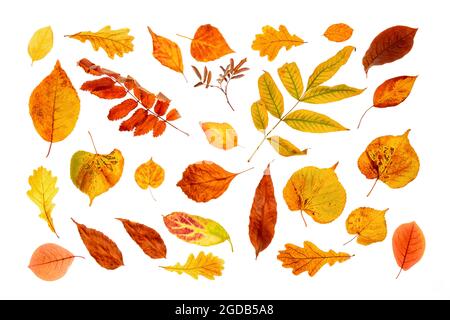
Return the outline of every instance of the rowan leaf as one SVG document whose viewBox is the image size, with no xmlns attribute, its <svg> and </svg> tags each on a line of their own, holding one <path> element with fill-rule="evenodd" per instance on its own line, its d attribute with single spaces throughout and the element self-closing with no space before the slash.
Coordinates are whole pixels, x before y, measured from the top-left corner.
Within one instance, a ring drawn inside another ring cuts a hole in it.
<svg viewBox="0 0 450 320">
<path fill-rule="evenodd" d="M 113 121 L 121 119 L 125 117 L 133 110 L 138 106 L 138 102 L 133 99 L 127 99 L 110 109 L 108 116 L 109 120 Z"/>
<path fill-rule="evenodd" d="M 287 63 L 278 69 L 278 73 L 281 80 L 284 86 L 291 96 L 297 100 L 301 100 L 304 88 L 300 71 L 296 63 L 295 62 L 291 63 Z"/>
<path fill-rule="evenodd" d="M 129 34 L 129 29 L 127 28 L 112 30 L 110 26 L 106 26 L 97 32 L 85 31 L 70 35 L 68 37 L 84 42 L 89 41 L 96 52 L 101 48 L 105 51 L 109 58 L 114 59 L 115 55 L 121 57 L 125 54 L 133 51 L 134 47 L 132 42 L 135 38 Z"/>
<path fill-rule="evenodd" d="M 144 190 L 150 188 L 148 187 L 154 188 L 158 188 L 164 181 L 165 176 L 165 172 L 163 168 L 158 164 L 151 159 L 138 167 L 135 172 L 135 180 L 139 187 Z"/>
<path fill-rule="evenodd" d="M 165 131 L 167 127 L 166 121 L 158 120 L 155 124 L 153 128 L 153 137 L 156 137 L 154 138 L 161 136 Z"/>
<path fill-rule="evenodd" d="M 204 252 L 200 252 L 196 258 L 192 253 L 188 258 L 184 266 L 179 263 L 173 266 L 162 267 L 166 270 L 171 272 L 175 272 L 179 274 L 185 273 L 197 280 L 200 275 L 210 280 L 214 280 L 216 276 L 221 276 L 224 268 L 224 261 L 210 253 L 207 256 Z"/>
<path fill-rule="evenodd" d="M 172 109 L 167 113 L 166 118 L 167 121 L 175 121 L 181 118 L 181 116 L 177 109 Z"/>
<path fill-rule="evenodd" d="M 261 100 L 264 104 L 267 111 L 272 114 L 275 118 L 281 119 L 283 115 L 284 111 L 284 99 L 280 91 L 277 86 L 272 77 L 268 72 L 264 72 L 264 74 L 259 77 L 258 83 L 258 87 Z"/>
<path fill-rule="evenodd" d="M 157 117 L 153 115 L 147 114 L 144 120 L 137 125 L 136 125 L 134 133 L 134 136 L 139 136 L 144 135 L 148 133 L 154 129 L 155 125 L 158 121 Z"/>
<path fill-rule="evenodd" d="M 264 26 L 262 30 L 263 34 L 257 34 L 254 41 L 253 40 L 252 49 L 260 52 L 261 57 L 267 56 L 269 61 L 273 61 L 276 57 L 283 46 L 287 50 L 291 49 L 294 46 L 299 46 L 305 43 L 302 39 L 295 35 L 291 35 L 287 29 L 284 25 L 279 25 L 279 31 L 270 26 Z"/>
<path fill-rule="evenodd" d="M 131 131 L 140 126 L 147 118 L 148 114 L 146 110 L 147 109 L 139 108 L 133 114 L 130 118 L 122 122 L 119 128 L 119 131 Z M 137 135 L 139 134 L 134 134 Z"/>
<path fill-rule="evenodd" d="M 385 215 L 388 210 L 384 210 L 382 211 L 370 208 L 365 207 L 354 210 L 347 219 L 346 224 L 347 232 L 351 235 L 356 235 L 358 243 L 365 246 L 378 242 L 381 242 L 385 240 L 387 235 L 387 227 L 386 222 Z"/>
<path fill-rule="evenodd" d="M 281 155 L 285 157 L 297 156 L 302 155 L 307 155 L 307 149 L 303 150 L 301 150 L 289 141 L 281 137 L 278 136 L 268 137 L 267 139 L 274 149 Z"/>
<path fill-rule="evenodd" d="M 282 120 L 292 128 L 303 132 L 318 133 L 325 133 L 341 131 L 345 131 L 349 130 L 334 120 L 325 115 L 311 111 L 307 110 L 298 110 L 290 113 Z"/>
<path fill-rule="evenodd" d="M 107 99 L 115 99 L 122 98 L 126 96 L 127 92 L 122 86 L 115 85 L 115 83 L 112 79 L 108 77 L 97 79 L 92 81 L 88 81 L 83 84 L 80 89 L 84 91 L 87 91 L 95 95 L 100 98 Z"/>
<path fill-rule="evenodd" d="M 40 210 L 40 218 L 47 222 L 48 226 L 53 233 L 59 238 L 54 226 L 52 215 L 53 210 L 55 206 L 53 200 L 59 189 L 56 187 L 57 177 L 52 176 L 52 172 L 43 167 L 40 167 L 33 171 L 33 175 L 29 177 L 29 184 L 31 189 L 27 191 L 27 196 L 37 205 Z"/>
<path fill-rule="evenodd" d="M 53 46 L 53 32 L 51 27 L 47 26 L 37 30 L 33 35 L 29 42 L 28 47 L 28 53 L 33 63 L 44 58 L 51 50 Z"/>
<path fill-rule="evenodd" d="M 350 87 L 346 85 L 337 85 L 332 87 L 324 86 L 318 86 L 311 89 L 307 91 L 301 99 L 301 101 L 305 103 L 316 104 L 323 104 L 328 103 L 335 102 L 358 95 L 365 91 L 365 89 L 359 89 Z"/>
<path fill-rule="evenodd" d="M 156 34 L 148 26 L 148 30 L 152 38 L 153 44 L 153 55 L 162 65 L 167 67 L 175 71 L 183 74 L 184 69 L 181 51 L 176 43 L 166 38 Z"/>
<path fill-rule="evenodd" d="M 397 277 L 398 279 L 402 270 L 407 271 L 420 261 L 425 253 L 426 243 L 424 235 L 421 229 L 414 221 L 410 223 L 404 224 L 398 227 L 394 233 L 392 242 L 394 255 L 397 263 L 400 268 L 400 271 Z"/>
<path fill-rule="evenodd" d="M 266 128 L 267 130 L 269 118 L 268 117 L 268 113 L 266 108 L 264 104 L 261 100 L 258 101 L 252 104 L 251 109 L 251 113 L 253 122 L 256 129 L 260 131 L 265 131 Z"/>
<path fill-rule="evenodd" d="M 339 24 L 334 24 L 327 28 L 327 29 L 324 34 L 325 37 L 329 40 L 335 42 L 342 42 L 346 41 L 350 39 L 353 33 L 353 29 L 349 26 L 347 24 L 341 23 L 337 23 Z"/>
<path fill-rule="evenodd" d="M 205 134 L 208 141 L 211 145 L 215 147 L 220 149 L 227 150 L 234 148 L 238 145 L 238 138 L 237 134 L 235 130 L 231 125 L 227 123 L 205 122 L 201 122 L 200 125 Z"/>
<path fill-rule="evenodd" d="M 223 36 L 217 28 L 208 24 L 199 27 L 197 30 L 191 43 L 191 53 L 192 57 L 198 61 L 202 62 L 206 62 L 213 61 L 222 57 L 226 55 L 234 52 L 229 46 Z"/>
</svg>

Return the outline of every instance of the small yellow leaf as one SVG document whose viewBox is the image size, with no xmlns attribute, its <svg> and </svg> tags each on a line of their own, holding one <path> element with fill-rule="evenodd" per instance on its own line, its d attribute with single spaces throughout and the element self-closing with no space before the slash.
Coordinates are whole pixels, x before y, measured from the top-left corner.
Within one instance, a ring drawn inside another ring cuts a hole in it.
<svg viewBox="0 0 450 320">
<path fill-rule="evenodd" d="M 365 89 L 359 89 L 350 87 L 346 85 L 339 85 L 331 87 L 323 86 L 318 86 L 308 90 L 305 94 L 300 100 L 305 103 L 316 104 L 322 104 L 334 102 L 358 95 L 365 91 Z"/>
<path fill-rule="evenodd" d="M 200 275 L 210 280 L 214 280 L 216 276 L 221 276 L 224 268 L 224 261 L 210 253 L 206 256 L 204 252 L 200 252 L 196 258 L 192 253 L 189 257 L 186 263 L 183 266 L 179 263 L 173 266 L 163 267 L 166 271 L 175 272 L 179 274 L 185 273 L 197 280 Z"/>
<path fill-rule="evenodd" d="M 200 125 L 206 136 L 209 143 L 215 147 L 220 149 L 227 150 L 234 148 L 238 145 L 238 137 L 236 132 L 230 124 L 226 123 L 205 122 L 201 122 Z"/>
<path fill-rule="evenodd" d="M 340 124 L 334 120 L 325 115 L 311 111 L 307 110 L 298 110 L 290 113 L 285 117 L 283 121 L 292 128 L 303 132 L 318 133 L 325 133 L 341 131 L 347 131 L 348 129 L 344 127 Z"/>
<path fill-rule="evenodd" d="M 43 59 L 51 50 L 53 46 L 53 32 L 51 27 L 47 26 L 36 31 L 30 40 L 28 46 L 28 52 L 33 62 Z"/>
<path fill-rule="evenodd" d="M 281 155 L 285 157 L 295 156 L 302 155 L 307 155 L 307 149 L 303 150 L 301 150 L 293 144 L 287 140 L 278 136 L 268 137 L 267 139 L 275 150 Z"/>
<path fill-rule="evenodd" d="M 346 41 L 350 39 L 353 33 L 353 29 L 351 27 L 346 24 L 342 23 L 337 23 L 339 24 L 334 24 L 332 25 L 325 31 L 324 36 L 329 40 L 335 42 L 342 42 Z"/>
<path fill-rule="evenodd" d="M 167 67 L 175 71 L 183 74 L 184 69 L 181 51 L 177 44 L 170 40 L 155 33 L 148 26 L 148 30 L 152 38 L 153 44 L 153 55 L 162 65 Z"/>
<path fill-rule="evenodd" d="M 139 187 L 143 189 L 152 188 L 158 188 L 164 181 L 165 176 L 165 172 L 163 168 L 158 164 L 151 159 L 149 161 L 141 165 L 136 169 L 135 174 L 135 180 Z"/>
<path fill-rule="evenodd" d="M 300 71 L 296 63 L 295 62 L 291 63 L 287 63 L 278 69 L 278 73 L 281 80 L 284 86 L 291 96 L 295 98 L 296 100 L 300 100 L 302 96 L 304 88 Z"/>
<path fill-rule="evenodd" d="M 259 100 L 251 105 L 251 113 L 253 122 L 256 129 L 261 131 L 265 131 L 266 128 L 267 130 L 268 124 L 268 113 L 266 108 L 263 102 Z"/>
<path fill-rule="evenodd" d="M 385 215 L 388 210 L 381 211 L 370 208 L 364 208 L 359 208 L 353 211 L 349 216 L 346 222 L 346 227 L 349 234 L 357 236 L 357 242 L 362 245 L 366 246 L 375 243 L 384 241 L 387 235 L 387 227 L 385 217 Z"/>
<path fill-rule="evenodd" d="M 31 189 L 27 193 L 28 197 L 38 206 L 41 211 L 39 217 L 45 221 L 46 221 L 51 231 L 57 235 L 53 222 L 52 213 L 55 206 L 56 205 L 52 202 L 59 189 L 56 187 L 57 177 L 52 176 L 52 172 L 43 167 L 39 167 L 38 169 L 34 170 L 33 175 L 29 177 L 29 182 Z"/>
<path fill-rule="evenodd" d="M 284 99 L 280 91 L 277 86 L 272 77 L 268 72 L 264 72 L 260 77 L 258 81 L 258 87 L 260 95 L 261 100 L 264 104 L 268 112 L 272 114 L 275 118 L 281 119 L 283 115 L 284 111 Z"/>
</svg>

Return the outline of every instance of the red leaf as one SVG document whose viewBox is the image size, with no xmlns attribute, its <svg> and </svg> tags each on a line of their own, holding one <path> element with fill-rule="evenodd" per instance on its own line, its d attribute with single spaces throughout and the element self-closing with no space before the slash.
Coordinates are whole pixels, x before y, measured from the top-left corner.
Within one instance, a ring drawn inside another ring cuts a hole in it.
<svg viewBox="0 0 450 320">
<path fill-rule="evenodd" d="M 119 86 L 113 86 L 113 87 L 100 90 L 91 91 L 91 93 L 102 99 L 107 99 L 111 100 L 112 99 L 116 99 L 125 97 L 127 93 L 125 89 L 123 87 Z"/>
<path fill-rule="evenodd" d="M 162 135 L 166 129 L 167 126 L 165 121 L 160 120 L 154 125 L 153 130 L 153 135 L 154 137 L 158 137 Z"/>
<path fill-rule="evenodd" d="M 104 69 L 97 65 L 91 62 L 87 59 L 83 59 L 78 62 L 78 65 L 87 73 L 96 76 L 106 75 L 114 78 L 118 80 L 122 80 L 122 77 L 118 73 L 108 70 L 109 69 Z"/>
<path fill-rule="evenodd" d="M 144 121 L 147 115 L 147 111 L 141 108 L 135 111 L 135 112 L 129 119 L 122 122 L 119 128 L 119 131 L 131 131 L 137 126 Z"/>
<path fill-rule="evenodd" d="M 108 89 L 113 87 L 116 83 L 110 78 L 108 77 L 104 77 L 99 79 L 85 82 L 81 87 L 81 90 L 90 92 Z"/>
<path fill-rule="evenodd" d="M 135 100 L 131 99 L 126 99 L 128 100 L 125 100 L 121 103 L 115 106 L 110 110 L 108 115 L 108 119 L 112 121 L 121 119 L 127 116 L 132 110 L 136 108 L 138 104 Z"/>
<path fill-rule="evenodd" d="M 170 101 L 157 100 L 156 105 L 155 103 L 154 111 L 160 116 L 161 116 L 165 115 L 169 107 L 170 103 Z"/>
<path fill-rule="evenodd" d="M 173 109 L 169 111 L 166 117 L 166 120 L 169 121 L 173 121 L 177 120 L 181 118 L 181 116 L 177 110 L 178 109 Z"/>
<path fill-rule="evenodd" d="M 139 100 L 142 104 L 142 105 L 148 109 L 151 109 L 156 99 L 155 95 L 140 87 L 135 87 L 134 90 L 135 97 L 136 96 Z"/>
<path fill-rule="evenodd" d="M 156 116 L 152 115 L 147 115 L 145 120 L 137 126 L 136 127 L 134 134 L 134 136 L 139 136 L 144 135 L 150 132 L 154 127 L 158 119 Z"/>
</svg>

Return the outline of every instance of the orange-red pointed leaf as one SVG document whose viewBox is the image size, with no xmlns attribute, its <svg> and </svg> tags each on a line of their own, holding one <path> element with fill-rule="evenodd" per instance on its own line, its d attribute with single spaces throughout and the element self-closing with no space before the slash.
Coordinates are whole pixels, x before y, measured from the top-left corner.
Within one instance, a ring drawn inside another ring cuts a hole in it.
<svg viewBox="0 0 450 320">
<path fill-rule="evenodd" d="M 339 24 L 334 24 L 332 25 L 325 31 L 324 36 L 329 40 L 335 42 L 342 42 L 346 41 L 350 39 L 353 33 L 353 29 L 351 27 L 346 24 L 342 23 L 337 23 Z"/>
<path fill-rule="evenodd" d="M 135 112 L 129 119 L 122 122 L 119 128 L 120 131 L 131 131 L 145 120 L 147 115 L 147 111 L 146 110 L 141 108 L 141 109 L 136 110 Z"/>
<path fill-rule="evenodd" d="M 173 121 L 177 120 L 181 118 L 181 116 L 177 109 L 173 109 L 169 111 L 166 117 L 166 120 L 169 121 Z"/>
<path fill-rule="evenodd" d="M 407 271 L 421 260 L 425 252 L 426 243 L 424 235 L 421 229 L 414 221 L 410 223 L 404 224 L 398 227 L 393 236 L 393 250 L 396 261 L 401 270 Z"/>
<path fill-rule="evenodd" d="M 138 103 L 133 99 L 127 99 L 122 102 L 109 110 L 108 119 L 112 121 L 121 119 L 125 117 L 133 110 L 138 106 Z"/>
<path fill-rule="evenodd" d="M 137 125 L 135 130 L 134 133 L 135 136 L 139 136 L 144 135 L 150 132 L 154 127 L 158 120 L 158 119 L 156 116 L 152 115 L 147 115 L 144 121 L 143 121 L 138 125 Z"/>
<path fill-rule="evenodd" d="M 163 65 L 177 72 L 183 73 L 184 69 L 183 64 L 181 51 L 176 43 L 166 38 L 156 34 L 148 27 L 148 31 L 150 32 L 153 42 L 153 56 Z"/>
<path fill-rule="evenodd" d="M 169 107 L 170 103 L 170 101 L 166 100 L 157 100 L 157 101 L 154 107 L 154 111 L 160 116 L 164 116 L 166 113 Z"/>
<path fill-rule="evenodd" d="M 384 108 L 397 106 L 407 99 L 412 89 L 417 78 L 417 76 L 400 76 L 388 80 L 378 87 L 374 94 L 373 101 L 374 107 L 379 108 Z"/>
<path fill-rule="evenodd" d="M 198 61 L 203 62 L 207 62 L 212 61 L 234 52 L 229 46 L 223 36 L 217 28 L 208 24 L 199 27 L 196 32 L 192 41 L 191 46 L 191 53 L 192 57 Z"/>
<path fill-rule="evenodd" d="M 158 120 L 154 125 L 153 130 L 153 135 L 154 137 L 158 137 L 162 135 L 165 131 L 167 127 L 166 122 L 162 120 Z"/>
</svg>

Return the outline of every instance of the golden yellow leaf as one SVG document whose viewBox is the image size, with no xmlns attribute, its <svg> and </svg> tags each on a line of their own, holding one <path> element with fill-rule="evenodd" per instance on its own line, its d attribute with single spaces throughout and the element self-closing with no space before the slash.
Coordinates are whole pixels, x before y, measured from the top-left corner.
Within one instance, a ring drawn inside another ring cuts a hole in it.
<svg viewBox="0 0 450 320">
<path fill-rule="evenodd" d="M 227 150 L 234 148 L 238 145 L 238 137 L 236 132 L 234 128 L 230 124 L 226 123 L 205 122 L 201 122 L 200 125 L 206 136 L 209 143 L 215 147 L 220 149 Z"/>
<path fill-rule="evenodd" d="M 325 37 L 329 40 L 335 42 L 342 42 L 346 41 L 350 39 L 353 33 L 353 29 L 349 26 L 347 24 L 341 23 L 337 23 L 339 24 L 334 24 L 327 28 L 327 29 L 324 34 Z"/>
<path fill-rule="evenodd" d="M 256 129 L 261 131 L 265 131 L 265 130 L 268 126 L 268 113 L 266 108 L 263 102 L 259 100 L 251 105 L 251 113 L 253 122 Z"/>
<path fill-rule="evenodd" d="M 272 77 L 268 72 L 264 72 L 264 74 L 259 77 L 258 83 L 258 87 L 260 95 L 261 101 L 265 104 L 266 110 L 270 113 L 275 117 L 281 119 L 283 115 L 284 111 L 284 99 L 280 91 L 277 86 Z"/>
<path fill-rule="evenodd" d="M 377 242 L 381 242 L 385 240 L 387 235 L 387 227 L 385 217 L 385 215 L 388 209 L 382 211 L 364 207 L 355 210 L 350 214 L 346 222 L 347 232 L 352 235 L 356 235 L 357 241 L 360 244 L 366 246 Z"/>
<path fill-rule="evenodd" d="M 408 138 L 410 130 L 407 130 L 402 136 L 386 136 L 380 137 L 372 141 L 360 157 L 358 161 L 358 166 L 361 172 L 365 175 L 367 179 L 376 179 L 374 186 L 368 195 L 370 195 L 379 179 L 390 187 L 395 189 L 404 187 L 416 178 L 418 174 L 420 166 L 420 161 Z"/>
<path fill-rule="evenodd" d="M 167 67 L 175 71 L 183 74 L 184 69 L 181 51 L 176 43 L 166 38 L 156 34 L 148 26 L 148 30 L 151 35 L 153 43 L 153 55 L 162 65 Z"/>
<path fill-rule="evenodd" d="M 301 150 L 293 144 L 287 140 L 281 137 L 278 136 L 268 137 L 267 139 L 274 149 L 281 155 L 285 157 L 295 156 L 302 155 L 307 155 L 307 149 L 303 150 Z"/>
<path fill-rule="evenodd" d="M 214 256 L 211 252 L 207 256 L 204 252 L 200 252 L 196 258 L 192 253 L 189 257 L 186 263 L 183 266 L 179 263 L 173 266 L 163 267 L 166 271 L 175 272 L 179 274 L 185 273 L 197 280 L 200 275 L 210 280 L 214 280 L 216 276 L 221 276 L 224 268 L 224 261 L 218 257 Z"/>
<path fill-rule="evenodd" d="M 35 88 L 30 97 L 29 104 L 29 112 L 36 130 L 42 138 L 50 143 L 49 150 L 47 156 L 50 154 L 52 144 L 63 140 L 72 132 L 77 122 L 80 110 L 80 100 L 76 91 L 66 73 L 62 68 L 58 60 L 52 73 L 48 76 Z"/>
<path fill-rule="evenodd" d="M 279 25 L 279 31 L 270 26 L 264 26 L 262 30 L 264 32 L 261 34 L 257 34 L 253 42 L 252 47 L 253 50 L 260 51 L 260 57 L 267 56 L 269 61 L 273 61 L 276 57 L 281 48 L 284 47 L 288 50 L 295 46 L 299 46 L 305 43 L 304 41 L 296 35 L 291 35 L 287 29 L 284 25 Z"/>
<path fill-rule="evenodd" d="M 47 26 L 36 31 L 33 35 L 29 42 L 28 47 L 28 53 L 31 58 L 33 63 L 44 58 L 51 50 L 53 46 L 53 32 L 51 27 Z"/>
<path fill-rule="evenodd" d="M 307 91 L 301 99 L 301 101 L 305 103 L 316 104 L 322 104 L 334 102 L 358 95 L 365 91 L 365 89 L 359 89 L 350 87 L 346 85 L 338 85 L 333 87 L 323 86 L 318 86 L 311 89 Z"/>
<path fill-rule="evenodd" d="M 89 41 L 96 52 L 101 48 L 106 52 L 109 58 L 114 59 L 115 55 L 122 57 L 125 53 L 132 52 L 134 47 L 132 42 L 134 37 L 129 34 L 130 29 L 126 28 L 116 30 L 112 30 L 110 26 L 106 26 L 97 32 L 85 31 L 70 35 L 68 37 L 78 40 L 82 42 Z"/>
<path fill-rule="evenodd" d="M 307 110 L 298 110 L 290 113 L 282 120 L 292 128 L 303 132 L 318 133 L 325 133 L 341 131 L 347 131 L 348 129 L 344 127 L 340 124 L 334 120 L 325 115 L 311 111 Z"/>
<path fill-rule="evenodd" d="M 292 63 L 287 63 L 278 69 L 278 73 L 281 80 L 284 86 L 291 96 L 295 98 L 296 100 L 300 100 L 302 96 L 304 88 L 302 79 L 300 71 L 296 63 L 294 62 Z"/>
<path fill-rule="evenodd" d="M 52 202 L 59 189 L 56 187 L 57 177 L 52 176 L 52 172 L 43 167 L 39 167 L 39 168 L 33 171 L 33 175 L 29 177 L 29 184 L 31 188 L 27 193 L 28 197 L 39 207 L 40 211 L 39 217 L 45 221 L 46 221 L 50 230 L 58 236 L 53 223 L 52 212 L 55 206 L 56 205 Z"/>
<path fill-rule="evenodd" d="M 158 188 L 164 181 L 165 176 L 165 172 L 163 168 L 158 164 L 151 159 L 149 161 L 141 165 L 136 169 L 135 174 L 135 180 L 139 187 L 143 189 L 152 188 Z"/>
<path fill-rule="evenodd" d="M 293 269 L 293 274 L 298 275 L 304 272 L 308 272 L 309 276 L 313 276 L 327 263 L 331 266 L 338 262 L 341 263 L 348 260 L 352 257 L 346 253 L 337 253 L 332 250 L 325 252 L 309 241 L 304 241 L 304 248 L 302 248 L 292 244 L 286 244 L 286 250 L 279 252 L 278 259 L 283 263 L 283 267 Z"/>
<path fill-rule="evenodd" d="M 294 173 L 288 181 L 283 191 L 283 195 L 286 203 L 291 211 L 301 211 L 303 216 L 303 211 L 312 217 L 314 221 L 322 224 L 326 224 L 331 222 L 338 218 L 344 210 L 346 201 L 346 192 L 339 180 L 335 172 L 336 164 L 333 168 L 322 169 L 315 167 L 306 167 Z"/>
</svg>

